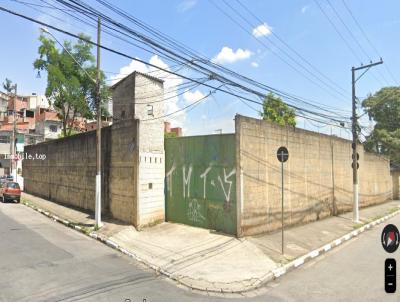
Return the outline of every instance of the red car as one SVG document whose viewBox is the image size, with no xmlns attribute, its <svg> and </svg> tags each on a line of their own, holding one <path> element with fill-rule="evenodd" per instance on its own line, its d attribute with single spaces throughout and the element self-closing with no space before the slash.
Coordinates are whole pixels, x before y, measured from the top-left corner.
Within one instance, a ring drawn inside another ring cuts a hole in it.
<svg viewBox="0 0 400 302">
<path fill-rule="evenodd" d="M 19 184 L 16 182 L 6 182 L 1 185 L 0 194 L 1 197 L 4 203 L 5 202 L 15 200 L 18 202 L 20 202 L 21 191 L 20 188 Z"/>
</svg>

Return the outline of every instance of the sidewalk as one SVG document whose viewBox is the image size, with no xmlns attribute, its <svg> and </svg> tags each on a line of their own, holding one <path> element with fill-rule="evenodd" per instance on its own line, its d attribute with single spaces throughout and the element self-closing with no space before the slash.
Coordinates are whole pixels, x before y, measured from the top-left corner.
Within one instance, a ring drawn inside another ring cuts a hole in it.
<svg viewBox="0 0 400 302">
<path fill-rule="evenodd" d="M 122 224 L 116 221 L 105 220 L 104 225 L 99 231 L 93 231 L 94 219 L 92 215 L 23 193 L 23 202 L 46 211 L 63 220 L 68 220 L 71 225 L 77 225 L 79 229 L 124 252 L 180 283 L 195 289 L 219 292 L 241 292 L 253 289 L 270 280 L 303 263 L 308 255 L 312 258 L 321 253 L 315 249 L 326 251 L 335 246 L 330 243 L 335 241 L 337 246 L 341 241 L 337 239 L 342 237 L 346 240 L 369 228 L 371 224 L 364 226 L 360 225 L 356 226 L 351 222 L 352 213 L 345 214 L 285 230 L 285 255 L 281 255 L 281 232 L 239 239 L 229 236 L 215 233 L 209 230 L 172 223 L 163 223 L 139 232 L 132 226 Z M 395 215 L 400 208 L 400 201 L 390 201 L 384 204 L 360 210 L 360 217 L 363 224 L 379 219 L 383 223 L 382 217 L 389 214 Z"/>
</svg>

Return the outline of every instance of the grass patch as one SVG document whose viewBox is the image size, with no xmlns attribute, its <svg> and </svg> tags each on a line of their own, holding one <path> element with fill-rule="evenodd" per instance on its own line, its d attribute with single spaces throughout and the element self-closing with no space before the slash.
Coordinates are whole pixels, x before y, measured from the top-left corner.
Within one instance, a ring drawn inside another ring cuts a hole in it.
<svg viewBox="0 0 400 302">
<path fill-rule="evenodd" d="M 397 207 L 393 208 L 392 208 L 387 211 L 387 214 L 391 214 L 399 210 L 399 208 Z"/>
<path fill-rule="evenodd" d="M 353 227 L 354 230 L 358 229 L 365 225 L 367 223 L 356 223 L 358 224 L 354 224 Z"/>
<path fill-rule="evenodd" d="M 85 227 L 82 229 L 86 235 L 90 235 L 90 234 L 93 230 L 95 228 L 89 227 Z"/>
</svg>

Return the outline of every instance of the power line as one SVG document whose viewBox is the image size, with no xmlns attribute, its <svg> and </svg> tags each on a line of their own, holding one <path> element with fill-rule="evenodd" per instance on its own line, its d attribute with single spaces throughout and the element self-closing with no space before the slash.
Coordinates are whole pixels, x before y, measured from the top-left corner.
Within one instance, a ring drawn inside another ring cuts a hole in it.
<svg viewBox="0 0 400 302">
<path fill-rule="evenodd" d="M 196 106 L 201 102 L 208 98 L 211 94 L 215 93 L 218 90 L 213 90 L 215 91 L 210 92 L 205 96 L 194 102 L 182 108 L 171 113 L 160 116 L 153 118 L 140 120 L 145 122 L 147 121 L 151 121 L 156 120 L 170 116 L 180 112 L 184 111 L 188 108 L 192 107 L 193 105 L 194 107 Z M 222 84 L 220 87 L 223 86 Z"/>
<path fill-rule="evenodd" d="M 274 36 L 283 44 L 294 53 L 304 62 L 309 66 L 315 71 L 335 86 L 339 89 L 346 93 L 347 93 L 347 91 L 336 83 L 331 79 L 324 74 L 314 65 L 308 60 L 301 55 L 298 51 L 292 47 L 283 39 L 278 35 L 275 31 L 271 30 L 271 34 Z M 259 22 L 263 24 L 264 22 L 256 15 L 246 6 L 240 0 L 236 0 L 239 5 L 241 6 L 252 16 Z"/>
<path fill-rule="evenodd" d="M 115 54 L 128 58 L 132 60 L 137 61 L 152 67 L 163 71 L 183 78 L 213 89 L 222 92 L 238 97 L 249 102 L 261 104 L 261 102 L 230 92 L 225 89 L 218 87 L 213 86 L 206 83 L 202 83 L 197 80 L 177 73 L 160 67 L 153 64 L 118 51 L 102 45 L 100 45 L 101 48 Z M 25 19 L 40 25 L 45 26 L 52 29 L 70 36 L 84 41 L 95 46 L 98 44 L 92 41 L 70 32 L 40 21 L 10 10 L 0 6 L 0 10 L 8 13 Z M 288 105 L 291 107 L 299 111 L 304 112 L 330 120 L 339 123 L 343 123 L 343 121 L 324 114 L 318 113 L 304 108 L 296 107 L 298 106 Z M 245 90 L 252 91 L 256 95 L 264 98 L 265 94 L 254 90 L 243 87 Z"/>
<path fill-rule="evenodd" d="M 333 5 L 331 4 L 330 0 L 326 0 L 328 4 L 331 8 L 338 19 L 345 28 L 346 30 L 358 46 L 362 53 L 366 56 L 370 63 L 372 60 L 368 53 L 365 50 L 357 38 L 349 28 L 340 15 Z M 379 73 L 379 74 L 388 85 L 389 85 L 389 83 L 384 75 L 379 72 L 379 70 L 376 71 Z M 373 76 L 376 78 L 374 75 Z"/>
<path fill-rule="evenodd" d="M 347 11 L 350 15 L 353 20 L 361 32 L 368 43 L 375 52 L 376 53 L 378 57 L 382 58 L 382 57 L 377 49 L 371 41 L 366 33 L 354 15 L 349 7 L 344 0 L 342 0 L 342 2 Z M 384 66 L 389 74 L 392 78 L 395 83 L 398 83 L 397 79 L 394 76 L 387 65 L 388 64 L 384 64 Z"/>
<path fill-rule="evenodd" d="M 349 43 L 346 38 L 342 35 L 341 31 L 338 29 L 336 25 L 329 16 L 318 1 L 319 0 L 314 0 L 314 1 L 317 5 L 319 9 L 331 25 L 335 31 L 339 36 L 346 46 L 357 60 L 358 60 L 360 64 L 362 64 L 362 60 L 351 45 Z M 375 77 L 376 80 L 382 83 L 380 84 L 383 86 L 385 85 L 379 80 Z"/>
<path fill-rule="evenodd" d="M 287 98 L 290 98 L 295 100 L 297 99 L 292 97 L 294 96 L 291 96 L 286 93 L 285 93 L 282 95 L 282 92 L 268 86 L 267 86 L 269 90 L 269 91 L 273 91 L 279 95 L 283 96 Z M 240 87 L 243 89 L 243 86 L 238 86 L 235 82 L 233 85 Z M 252 90 L 245 89 L 248 91 L 252 91 L 253 92 Z M 226 82 L 228 85 L 228 81 L 227 83 L 225 80 L 225 84 Z M 229 84 L 232 85 L 230 80 L 231 84 L 230 82 Z M 103 1 L 98 1 L 101 2 Z M 73 2 L 75 2 L 74 0 Z"/>
<path fill-rule="evenodd" d="M 344 37 L 331 19 L 322 7 L 318 1 L 319 0 L 314 0 L 320 10 L 328 21 L 332 26 L 336 32 L 340 37 L 347 47 L 357 60 L 360 60 L 360 64 L 362 62 L 354 50 L 350 45 L 346 39 Z"/>
<path fill-rule="evenodd" d="M 281 60 L 284 63 L 303 77 L 315 85 L 328 93 L 333 96 L 327 88 L 322 86 L 317 82 L 304 73 L 304 72 L 296 67 L 291 63 L 287 61 L 284 57 L 270 47 L 261 40 L 253 36 L 251 32 L 244 26 L 239 22 L 231 16 L 217 4 L 214 1 L 210 0 L 210 3 L 214 6 L 223 14 L 239 27 L 246 33 L 251 35 L 251 37 L 261 44 L 264 48 L 268 50 Z M 283 49 L 278 46 L 272 41 L 266 37 L 270 43 L 281 51 L 294 63 L 299 66 L 306 71 L 310 75 L 323 83 L 328 87 L 332 88 L 306 67 L 305 67 L 297 61 L 289 54 Z M 252 28 L 254 26 L 237 11 L 224 1 L 224 3 Z M 343 93 L 336 91 L 338 90 L 332 89 L 342 96 L 344 96 Z"/>
<path fill-rule="evenodd" d="M 218 65 L 217 64 L 218 69 L 222 70 L 225 72 L 227 72 L 252 84 L 253 85 L 257 85 L 255 86 L 265 88 L 268 90 L 283 96 L 296 100 L 296 98 L 294 98 L 289 94 L 276 89 L 269 86 L 264 85 L 247 78 L 232 71 Z M 197 58 L 192 61 L 198 61 L 204 63 L 209 63 L 211 62 L 207 59 L 201 58 Z M 228 83 L 225 77 L 225 83 L 232 85 L 234 85 L 240 87 L 236 84 L 229 83 L 229 80 Z M 136 24 L 141 24 L 136 20 L 134 18 L 133 22 Z M 100 3 L 103 3 L 107 1 L 96 0 Z M 111 9 L 115 11 L 116 9 L 109 6 L 107 6 Z M 212 63 L 213 67 L 214 66 L 216 64 Z M 209 72 L 211 71 L 207 69 L 205 69 Z M 122 15 L 126 16 L 126 15 L 122 13 Z M 77 1 L 73 1 L 71 2 L 75 2 Z M 97 14 L 100 12 L 96 12 Z M 131 21 L 132 17 L 130 17 Z M 219 77 L 221 77 L 220 74 Z"/>
<path fill-rule="evenodd" d="M 371 57 L 369 55 L 365 50 L 353 33 L 346 24 L 343 20 L 340 15 L 335 8 L 331 3 L 330 0 L 326 0 L 329 6 L 330 6 L 334 13 L 346 30 L 356 43 L 362 52 L 367 58 L 370 62 L 371 61 Z"/>
</svg>

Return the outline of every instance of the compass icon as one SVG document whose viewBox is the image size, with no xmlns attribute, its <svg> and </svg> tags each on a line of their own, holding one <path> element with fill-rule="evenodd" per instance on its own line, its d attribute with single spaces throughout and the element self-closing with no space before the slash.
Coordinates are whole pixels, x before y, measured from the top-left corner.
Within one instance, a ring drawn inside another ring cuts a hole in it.
<svg viewBox="0 0 400 302">
<path fill-rule="evenodd" d="M 382 232 L 381 239 L 381 241 L 382 245 L 386 252 L 391 253 L 395 252 L 397 249 L 399 245 L 399 232 L 396 226 L 392 224 L 387 224 L 389 225 L 386 225 Z"/>
</svg>

